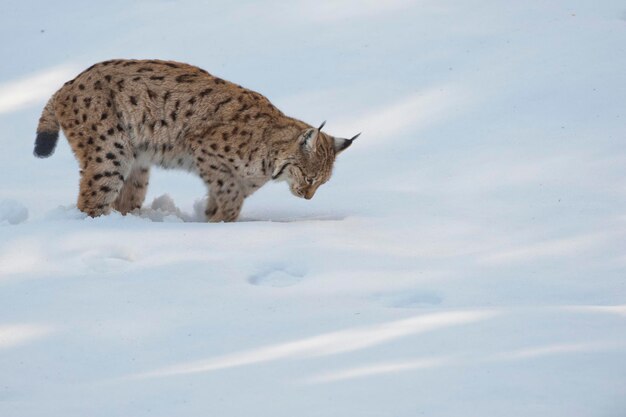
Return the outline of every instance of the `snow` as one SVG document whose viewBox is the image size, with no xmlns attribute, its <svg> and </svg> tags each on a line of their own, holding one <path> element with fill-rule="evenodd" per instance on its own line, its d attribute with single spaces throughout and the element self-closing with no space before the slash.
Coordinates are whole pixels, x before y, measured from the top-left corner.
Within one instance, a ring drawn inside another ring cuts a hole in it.
<svg viewBox="0 0 626 417">
<path fill-rule="evenodd" d="M 0 17 L 0 53 L 6 58 L 0 72 L 0 416 L 58 416 L 421 416 L 624 416 L 626 412 L 626 190 L 625 179 L 626 11 L 618 1 L 360 1 L 354 0 L 105 2 L 32 2 L 8 3 Z M 338 159 L 333 177 L 310 202 L 294 198 L 283 184 L 270 184 L 246 201 L 240 222 L 228 224 L 202 223 L 205 190 L 200 180 L 185 173 L 154 170 L 145 206 L 136 213 L 91 219 L 75 208 L 79 169 L 63 137 L 51 159 L 33 158 L 34 129 L 46 99 L 60 84 L 94 62 L 119 57 L 172 59 L 196 64 L 215 74 L 265 94 L 285 112 L 315 125 L 327 120 L 328 133 L 349 137 L 363 130 L 363 135 Z"/>
<path fill-rule="evenodd" d="M 15 225 L 24 222 L 28 217 L 28 209 L 20 203 L 14 200 L 4 199 L 0 201 L 0 224 L 4 224 L 6 223 Z"/>
</svg>

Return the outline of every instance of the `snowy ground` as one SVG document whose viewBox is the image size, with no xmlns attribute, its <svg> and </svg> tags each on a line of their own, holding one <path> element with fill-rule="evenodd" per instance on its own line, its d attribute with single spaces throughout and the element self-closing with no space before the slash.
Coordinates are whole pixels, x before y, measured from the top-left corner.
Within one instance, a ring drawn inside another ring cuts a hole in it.
<svg viewBox="0 0 626 417">
<path fill-rule="evenodd" d="M 6 2 L 0 18 L 0 238 L 0 417 L 211 416 L 447 416 L 587 416 L 620 417 L 626 415 L 626 5 L 617 1 L 385 1 L 325 0 L 216 2 L 211 1 Z M 142 215 L 87 219 L 74 208 L 79 170 L 63 138 L 54 157 L 40 161 L 31 156 L 35 128 L 44 101 L 62 83 L 95 61 L 119 57 L 163 58 L 190 62 L 266 95 L 285 112 L 314 124 L 328 119 L 327 131 L 339 135 L 364 134 L 338 161 L 333 179 L 310 202 L 292 197 L 284 184 L 266 186 L 245 203 L 242 221 L 232 224 L 194 223 L 204 190 L 200 180 L 184 173 L 156 172 Z"/>
</svg>

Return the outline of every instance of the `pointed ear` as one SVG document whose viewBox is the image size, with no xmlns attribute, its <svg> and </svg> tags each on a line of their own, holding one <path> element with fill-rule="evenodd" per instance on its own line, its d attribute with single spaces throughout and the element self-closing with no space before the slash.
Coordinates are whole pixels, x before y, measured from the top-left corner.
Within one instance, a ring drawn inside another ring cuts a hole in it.
<svg viewBox="0 0 626 417">
<path fill-rule="evenodd" d="M 318 136 L 319 130 L 314 128 L 309 128 L 302 133 L 299 138 L 299 143 L 304 149 L 311 150 L 315 148 Z"/>
<path fill-rule="evenodd" d="M 352 139 L 337 138 L 333 138 L 334 140 L 334 145 L 335 153 L 338 154 L 350 146 L 355 139 L 360 135 L 360 133 L 351 138 Z"/>
</svg>

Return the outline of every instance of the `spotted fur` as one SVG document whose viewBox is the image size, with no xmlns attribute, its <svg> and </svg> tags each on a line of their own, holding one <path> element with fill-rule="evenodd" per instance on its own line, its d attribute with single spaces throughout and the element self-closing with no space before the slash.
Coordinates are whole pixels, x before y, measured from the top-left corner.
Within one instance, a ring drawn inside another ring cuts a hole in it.
<svg viewBox="0 0 626 417">
<path fill-rule="evenodd" d="M 183 63 L 154 60 L 111 60 L 92 65 L 56 92 L 45 107 L 39 122 L 35 147 L 35 156 L 46 157 L 52 154 L 61 127 L 80 165 L 80 186 L 77 207 L 91 216 L 99 216 L 115 209 L 125 214 L 141 206 L 146 194 L 151 166 L 186 170 L 198 174 L 209 188 L 209 201 L 206 213 L 208 221 L 234 221 L 239 215 L 244 199 L 271 179 L 287 181 L 293 194 L 310 200 L 320 185 L 330 178 L 336 155 L 351 144 L 351 140 L 335 138 L 303 122 L 285 115 L 260 94 L 214 76 L 199 68 Z"/>
</svg>

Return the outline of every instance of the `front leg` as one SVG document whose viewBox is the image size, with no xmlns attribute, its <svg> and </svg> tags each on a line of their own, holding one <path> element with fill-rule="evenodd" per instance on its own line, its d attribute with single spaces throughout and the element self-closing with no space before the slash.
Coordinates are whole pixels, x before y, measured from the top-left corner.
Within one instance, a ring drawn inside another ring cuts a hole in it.
<svg viewBox="0 0 626 417">
<path fill-rule="evenodd" d="M 235 170 L 222 161 L 225 156 L 219 153 L 215 153 L 218 148 L 216 144 L 207 140 L 197 139 L 198 146 L 193 150 L 196 163 L 196 168 L 201 177 L 209 189 L 209 196 L 207 208 L 205 212 L 208 222 L 231 222 L 236 220 L 241 210 L 245 196 L 244 190 L 238 177 Z"/>
<path fill-rule="evenodd" d="M 205 213 L 209 222 L 231 222 L 236 220 L 240 213 L 243 204 L 244 194 L 237 183 L 234 179 L 217 179 L 209 183 L 209 196 L 207 208 Z"/>
</svg>

